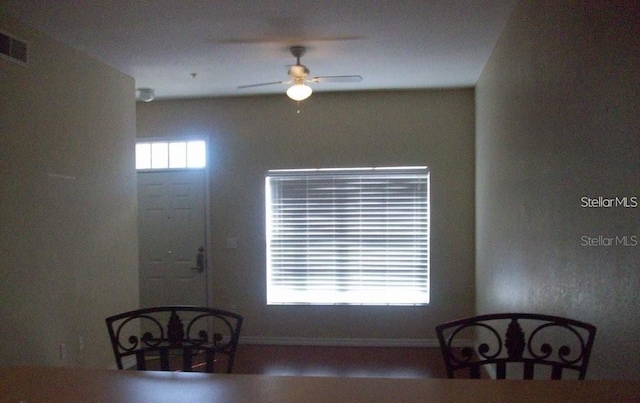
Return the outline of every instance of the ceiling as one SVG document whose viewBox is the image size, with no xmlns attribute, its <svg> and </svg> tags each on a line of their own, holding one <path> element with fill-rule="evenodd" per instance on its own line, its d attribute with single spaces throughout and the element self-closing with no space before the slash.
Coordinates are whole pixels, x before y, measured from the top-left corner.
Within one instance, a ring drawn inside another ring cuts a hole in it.
<svg viewBox="0 0 640 403">
<path fill-rule="evenodd" d="M 310 76 L 341 75 L 361 75 L 363 80 L 357 83 L 332 83 L 310 84 L 315 91 L 443 88 L 474 86 L 517 0 L 312 0 L 274 0 L 268 1 L 238 0 L 0 0 L 0 8 L 10 16 L 100 60 L 135 78 L 137 88 L 146 87 L 154 89 L 157 99 L 284 93 L 286 86 L 280 84 L 238 90 L 240 85 L 287 80 L 287 67 L 296 62 L 288 50 L 291 45 L 304 45 L 309 49 L 300 61 L 310 69 Z"/>
</svg>

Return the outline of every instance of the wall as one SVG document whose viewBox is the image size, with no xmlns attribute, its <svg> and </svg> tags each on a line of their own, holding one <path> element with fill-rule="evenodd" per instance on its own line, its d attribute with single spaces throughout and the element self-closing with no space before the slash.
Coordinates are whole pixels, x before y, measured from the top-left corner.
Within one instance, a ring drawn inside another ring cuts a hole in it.
<svg viewBox="0 0 640 403">
<path fill-rule="evenodd" d="M 637 2 L 527 0 L 518 3 L 476 87 L 476 207 L 477 256 L 476 291 L 478 312 L 526 311 L 566 316 L 593 323 L 599 328 L 587 378 L 638 378 L 640 374 L 640 245 L 640 207 L 583 208 L 583 197 L 640 197 L 640 91 L 640 22 Z"/>
<path fill-rule="evenodd" d="M 236 310 L 247 317 L 242 336 L 245 341 L 299 343 L 421 343 L 435 341 L 434 326 L 438 323 L 474 313 L 474 108 L 473 89 L 460 90 L 353 93 L 317 93 L 300 104 L 300 113 L 296 113 L 296 104 L 283 94 L 271 96 L 152 102 L 137 106 L 138 137 L 205 135 L 211 139 L 211 217 L 213 280 L 213 305 Z M 429 165 L 432 181 L 431 304 L 423 307 L 303 306 L 266 306 L 265 285 L 264 176 L 268 169 L 281 168 L 370 166 L 395 166 L 400 165 Z M 224 249 L 227 237 L 238 238 L 238 249 Z"/>
<path fill-rule="evenodd" d="M 26 68 L 4 60 L 0 63 L 0 262 L 0 365 L 35 364 L 59 366 L 115 366 L 104 322 L 105 316 L 138 306 L 138 297 L 135 169 L 134 164 L 135 122 L 134 79 L 1 15 L 0 29 L 29 42 L 29 64 Z M 60 359 L 59 344 L 66 344 L 66 358 Z M 84 349 L 80 350 L 79 337 L 84 340 Z"/>
</svg>

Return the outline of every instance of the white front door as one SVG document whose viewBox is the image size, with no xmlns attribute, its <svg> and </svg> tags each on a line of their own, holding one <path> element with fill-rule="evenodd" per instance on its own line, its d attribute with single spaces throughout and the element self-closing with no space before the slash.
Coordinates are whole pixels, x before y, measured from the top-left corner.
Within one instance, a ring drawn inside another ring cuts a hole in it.
<svg viewBox="0 0 640 403">
<path fill-rule="evenodd" d="M 137 174 L 138 186 L 138 222 L 139 242 L 140 304 L 141 308 L 164 305 L 188 305 L 207 306 L 207 255 L 205 239 L 205 170 L 184 170 L 186 171 L 142 172 Z"/>
</svg>

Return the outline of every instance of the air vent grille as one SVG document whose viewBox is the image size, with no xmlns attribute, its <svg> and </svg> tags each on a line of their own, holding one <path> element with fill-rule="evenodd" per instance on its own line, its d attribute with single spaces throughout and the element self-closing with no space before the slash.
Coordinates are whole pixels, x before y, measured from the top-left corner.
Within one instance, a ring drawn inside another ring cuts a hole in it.
<svg viewBox="0 0 640 403">
<path fill-rule="evenodd" d="M 5 32 L 0 31 L 0 57 L 7 60 L 14 62 L 23 66 L 27 65 L 28 58 L 27 57 L 27 43 L 10 35 Z"/>
</svg>

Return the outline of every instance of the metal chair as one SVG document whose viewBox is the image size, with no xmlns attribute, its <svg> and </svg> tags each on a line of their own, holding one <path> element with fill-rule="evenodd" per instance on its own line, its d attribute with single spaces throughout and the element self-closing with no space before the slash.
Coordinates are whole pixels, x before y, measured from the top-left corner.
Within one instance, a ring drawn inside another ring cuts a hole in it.
<svg viewBox="0 0 640 403">
<path fill-rule="evenodd" d="M 435 327 L 449 379 L 468 371 L 468 377 L 475 378 L 490 376 L 499 379 L 513 378 L 522 379 L 562 379 L 569 370 L 582 381 L 585 377 L 596 330 L 596 326 L 575 320 L 555 316 L 524 313 L 502 313 L 482 315 L 442 324 Z M 474 339 L 478 341 L 475 349 L 471 347 L 459 347 Z"/>
<path fill-rule="evenodd" d="M 162 306 L 130 311 L 106 318 L 106 322 L 118 369 L 123 369 L 127 359 L 132 365 L 135 357 L 135 368 L 139 370 L 188 371 L 214 372 L 216 361 L 220 356 L 226 357 L 226 373 L 232 372 L 237 347 L 243 319 L 240 314 L 212 308 L 188 306 Z"/>
</svg>

